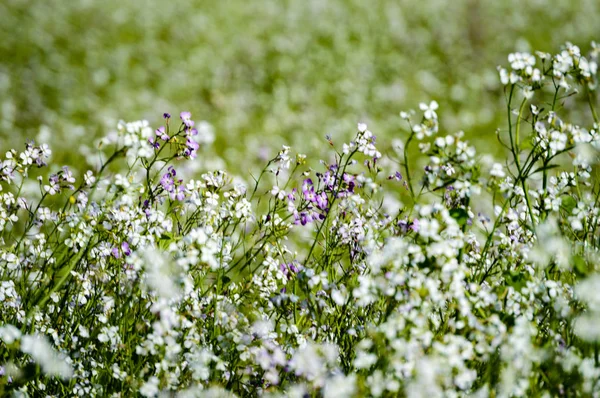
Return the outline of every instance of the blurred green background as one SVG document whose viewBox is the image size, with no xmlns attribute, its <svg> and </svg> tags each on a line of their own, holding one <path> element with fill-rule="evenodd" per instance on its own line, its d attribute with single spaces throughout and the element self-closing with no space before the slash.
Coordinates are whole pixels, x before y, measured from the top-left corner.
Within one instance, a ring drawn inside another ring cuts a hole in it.
<svg viewBox="0 0 600 398">
<path fill-rule="evenodd" d="M 587 51 L 590 41 L 600 37 L 600 0 L 519 1 L 515 0 L 336 0 L 196 1 L 48 0 L 4 0 L 0 4 L 0 146 L 4 151 L 12 147 L 21 148 L 25 138 L 38 138 L 51 143 L 55 160 L 77 165 L 98 136 L 114 129 L 117 121 L 147 119 L 157 127 L 165 110 L 177 115 L 182 110 L 190 110 L 197 121 L 205 120 L 214 126 L 216 141 L 202 156 L 217 153 L 231 171 L 239 172 L 267 156 L 274 155 L 282 144 L 291 144 L 304 153 L 326 149 L 325 134 L 331 134 L 336 142 L 351 138 L 358 120 L 366 121 L 385 147 L 394 138 L 403 138 L 404 125 L 397 114 L 402 110 L 417 108 L 420 101 L 438 100 L 442 129 L 451 132 L 461 129 L 481 147 L 495 141 L 494 130 L 503 123 L 504 97 L 497 78 L 496 65 L 505 64 L 507 54 L 515 50 L 556 52 L 564 42 L 571 41 Z"/>
</svg>

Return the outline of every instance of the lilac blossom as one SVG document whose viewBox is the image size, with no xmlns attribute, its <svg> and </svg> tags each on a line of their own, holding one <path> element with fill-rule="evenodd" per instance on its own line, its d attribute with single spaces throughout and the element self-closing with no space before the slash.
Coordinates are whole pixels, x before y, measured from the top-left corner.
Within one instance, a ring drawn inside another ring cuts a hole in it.
<svg viewBox="0 0 600 398">
<path fill-rule="evenodd" d="M 131 250 L 127 241 L 123 241 L 121 245 L 121 249 L 123 253 L 125 256 L 129 256 L 131 254 Z"/>
<path fill-rule="evenodd" d="M 193 127 L 195 123 L 192 119 L 191 121 L 191 113 L 187 111 L 185 111 L 180 113 L 180 117 L 183 123 L 186 127 L 186 129 L 189 129 Z"/>
<path fill-rule="evenodd" d="M 403 178 L 401 173 L 398 171 L 396 171 L 396 172 L 388 177 L 388 180 L 392 180 L 393 179 L 397 181 L 402 181 Z"/>
<path fill-rule="evenodd" d="M 315 198 L 315 203 L 316 201 L 317 207 L 321 210 L 327 210 L 328 204 L 328 198 L 325 192 L 320 192 L 322 193 L 317 194 Z"/>
<path fill-rule="evenodd" d="M 167 141 L 171 138 L 169 136 L 166 132 L 166 130 L 164 126 L 162 126 L 155 130 L 155 132 L 156 136 L 166 142 Z"/>
</svg>

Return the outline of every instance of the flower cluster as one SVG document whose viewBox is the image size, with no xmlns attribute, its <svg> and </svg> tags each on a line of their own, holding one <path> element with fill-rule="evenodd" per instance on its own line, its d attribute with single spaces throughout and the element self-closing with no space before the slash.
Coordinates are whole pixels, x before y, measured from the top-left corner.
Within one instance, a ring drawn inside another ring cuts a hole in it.
<svg viewBox="0 0 600 398">
<path fill-rule="evenodd" d="M 49 148 L 28 143 L 21 154 L 11 149 L 1 161 L 0 196 L 0 394 L 96 396 L 386 396 L 594 396 L 600 391 L 598 286 L 600 229 L 600 185 L 595 179 L 600 146 L 594 96 L 585 97 L 591 115 L 568 123 L 557 95 L 564 87 L 543 77 L 527 90 L 515 90 L 536 77 L 534 56 L 514 53 L 509 60 L 516 80 L 507 79 L 507 123 L 495 136 L 508 154 L 502 161 L 478 154 L 462 133 L 441 132 L 437 103 L 421 104 L 422 122 L 408 124 L 397 159 L 383 155 L 372 132 L 361 122 L 352 140 L 337 147 L 329 136 L 330 157 L 318 163 L 284 145 L 257 177 L 233 176 L 221 170 L 201 172 L 192 179 L 185 163 L 197 155 L 199 134 L 189 112 L 181 112 L 181 127 L 171 130 L 169 113 L 164 115 L 165 125 L 154 130 L 146 122 L 124 123 L 104 141 L 102 163 L 94 171 L 46 167 Z M 565 50 L 579 69 L 582 57 L 568 44 Z M 574 83 L 589 87 L 589 81 L 569 69 Z M 549 92 L 554 102 L 541 107 Z"/>
</svg>

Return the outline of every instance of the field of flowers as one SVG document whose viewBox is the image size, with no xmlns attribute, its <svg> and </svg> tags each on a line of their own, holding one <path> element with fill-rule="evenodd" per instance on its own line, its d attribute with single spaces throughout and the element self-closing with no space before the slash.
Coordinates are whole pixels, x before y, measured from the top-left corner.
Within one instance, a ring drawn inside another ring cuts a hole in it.
<svg viewBox="0 0 600 398">
<path fill-rule="evenodd" d="M 304 2 L 216 2 L 208 13 L 179 1 L 122 6 L 115 1 L 74 3 L 9 0 L 0 4 L 0 56 L 0 137 L 0 396 L 165 397 L 507 397 L 600 396 L 600 133 L 598 86 L 599 45 L 591 40 L 595 25 L 587 23 L 600 6 L 592 1 L 556 1 L 554 8 L 541 3 L 457 1 L 452 8 L 434 0 L 408 1 L 402 8 L 390 1 Z M 574 12 L 574 2 L 588 11 L 579 24 L 559 24 L 529 41 L 501 29 L 495 13 L 509 16 L 513 28 L 530 38 L 529 11 L 554 24 Z M 448 26 L 438 27 L 429 15 L 436 11 L 449 18 Z M 152 121 L 115 121 L 132 115 L 145 116 Z M 575 35 L 578 43 L 548 44 Z"/>
</svg>

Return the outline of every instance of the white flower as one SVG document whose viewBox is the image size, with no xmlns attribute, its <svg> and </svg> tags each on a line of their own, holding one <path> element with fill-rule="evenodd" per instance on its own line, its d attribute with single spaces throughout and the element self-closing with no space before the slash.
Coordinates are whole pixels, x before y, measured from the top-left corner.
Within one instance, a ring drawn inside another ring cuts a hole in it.
<svg viewBox="0 0 600 398">
<path fill-rule="evenodd" d="M 574 328 L 575 333 L 582 339 L 589 342 L 600 342 L 600 314 L 597 312 L 593 312 L 590 314 L 586 314 L 577 318 L 575 321 Z"/>
<path fill-rule="evenodd" d="M 243 198 L 235 205 L 235 216 L 236 218 L 244 220 L 251 216 L 252 212 L 251 204 L 250 203 L 247 199 Z"/>
<path fill-rule="evenodd" d="M 73 373 L 71 366 L 55 351 L 45 336 L 37 335 L 25 335 L 21 340 L 21 351 L 31 356 L 40 366 L 44 372 L 49 375 L 59 377 L 63 379 L 70 379 Z"/>
<path fill-rule="evenodd" d="M 273 186 L 272 191 L 271 189 L 271 194 L 276 197 L 280 200 L 282 200 L 286 197 L 286 193 L 283 189 L 282 191 L 278 186 Z"/>
<path fill-rule="evenodd" d="M 501 83 L 504 85 L 508 85 L 509 81 L 509 75 L 506 69 L 503 68 L 499 66 L 498 69 L 499 74 Z"/>
<path fill-rule="evenodd" d="M 425 119 L 430 120 L 438 119 L 437 118 L 437 113 L 434 111 L 437 110 L 439 106 L 437 102 L 432 100 L 428 106 L 426 103 L 420 103 L 419 106 L 422 111 L 424 111 L 424 115 Z"/>
<path fill-rule="evenodd" d="M 90 170 L 88 170 L 84 175 L 84 181 L 86 186 L 92 186 L 96 180 L 96 179 L 92 171 Z"/>
<path fill-rule="evenodd" d="M 400 117 L 405 120 L 410 120 L 412 111 L 407 112 L 405 111 L 401 111 L 400 113 Z"/>
<path fill-rule="evenodd" d="M 52 151 L 51 150 L 47 144 L 43 144 L 40 146 L 40 150 L 41 154 L 44 158 L 49 158 L 52 153 Z"/>
<path fill-rule="evenodd" d="M 377 357 L 375 354 L 363 351 L 364 350 L 359 350 L 356 355 L 353 365 L 358 369 L 368 369 L 377 362 Z"/>
<path fill-rule="evenodd" d="M 490 175 L 496 177 L 502 178 L 506 176 L 503 167 L 500 163 L 494 163 L 491 170 L 490 171 Z"/>
<path fill-rule="evenodd" d="M 350 397 L 354 395 L 356 390 L 356 375 L 353 374 L 346 376 L 342 374 L 337 374 L 327 379 L 325 386 L 323 390 L 323 396 L 326 398 Z"/>
<path fill-rule="evenodd" d="M 532 67 L 535 65 L 536 61 L 534 56 L 528 53 L 512 53 L 508 55 L 508 60 L 513 70 L 523 70 L 528 67 Z"/>
<path fill-rule="evenodd" d="M 419 140 L 423 139 L 427 130 L 422 124 L 417 124 L 413 126 L 413 131 L 416 135 L 416 138 Z"/>
<path fill-rule="evenodd" d="M 169 259 L 163 252 L 153 247 L 149 247 L 144 250 L 143 254 L 143 258 L 145 261 L 147 277 L 146 281 L 149 287 L 161 298 L 170 299 L 176 297 L 180 294 L 180 289 L 175 280 Z"/>
<path fill-rule="evenodd" d="M 139 392 L 142 396 L 147 397 L 154 397 L 159 393 L 159 389 L 158 387 L 159 381 L 157 377 L 153 376 L 150 379 L 141 386 Z"/>
<path fill-rule="evenodd" d="M 54 183 L 51 182 L 50 185 L 44 185 L 44 191 L 50 195 L 54 195 L 58 193 L 60 190 L 60 188 L 58 184 Z"/>
<path fill-rule="evenodd" d="M 20 262 L 18 257 L 13 253 L 7 253 L 2 255 L 2 260 L 6 261 L 7 265 L 8 270 L 15 270 L 19 268 Z"/>
<path fill-rule="evenodd" d="M 0 328 L 0 338 L 5 344 L 9 345 L 13 343 L 21 338 L 21 331 L 14 326 L 10 324 L 6 324 Z"/>
</svg>

